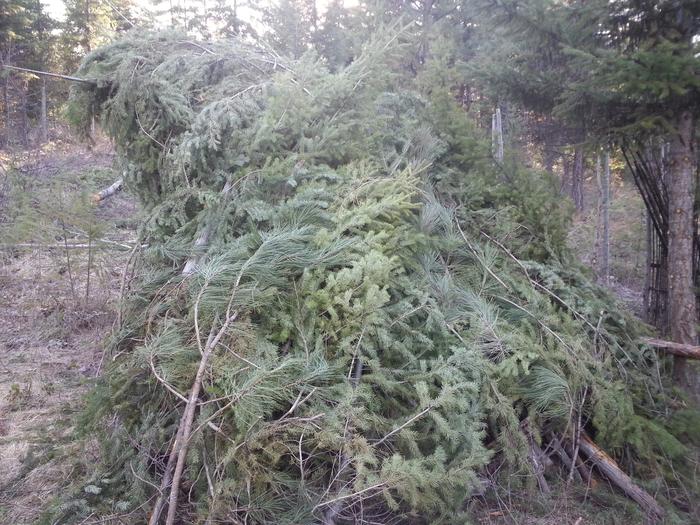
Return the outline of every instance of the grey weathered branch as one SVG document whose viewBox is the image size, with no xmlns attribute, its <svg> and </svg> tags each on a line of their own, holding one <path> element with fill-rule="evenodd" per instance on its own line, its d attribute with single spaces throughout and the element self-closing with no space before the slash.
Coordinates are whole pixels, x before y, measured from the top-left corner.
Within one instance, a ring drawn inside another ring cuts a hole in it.
<svg viewBox="0 0 700 525">
<path fill-rule="evenodd" d="M 580 441 L 580 450 L 597 468 L 605 477 L 639 505 L 647 515 L 652 522 L 659 522 L 665 513 L 663 509 L 650 494 L 640 487 L 636 485 L 628 475 L 622 471 L 613 458 L 600 448 L 586 435 L 582 433 Z"/>
<path fill-rule="evenodd" d="M 692 359 L 700 359 L 700 346 L 680 343 L 652 338 L 641 338 L 640 341 L 646 344 L 665 351 L 671 354 Z"/>
<path fill-rule="evenodd" d="M 15 66 L 4 64 L 0 65 L 5 68 L 19 71 L 31 73 L 44 76 L 77 82 L 86 83 L 94 85 L 96 82 L 92 80 L 66 75 L 48 72 Z"/>
<path fill-rule="evenodd" d="M 123 185 L 123 179 L 121 178 L 108 187 L 96 193 L 93 197 L 94 202 L 97 203 L 102 201 L 114 195 L 122 189 Z"/>
<path fill-rule="evenodd" d="M 105 239 L 95 239 L 90 243 L 0 243 L 0 250 L 7 249 L 21 249 L 21 248 L 38 250 L 45 249 L 67 249 L 71 250 L 76 249 L 105 249 L 132 250 L 133 246 Z M 147 245 L 142 245 L 142 247 L 147 247 Z"/>
</svg>

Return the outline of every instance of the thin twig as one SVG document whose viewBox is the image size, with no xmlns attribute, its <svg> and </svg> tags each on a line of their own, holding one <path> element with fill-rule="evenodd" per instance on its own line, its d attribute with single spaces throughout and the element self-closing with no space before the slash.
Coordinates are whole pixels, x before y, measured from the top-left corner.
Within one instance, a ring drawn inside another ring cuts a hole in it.
<svg viewBox="0 0 700 525">
<path fill-rule="evenodd" d="M 408 426 L 434 408 L 434 405 L 430 405 L 412 417 L 404 423 L 387 434 L 382 438 L 378 441 L 374 443 L 374 446 L 377 446 L 381 444 L 389 438 Z"/>
</svg>

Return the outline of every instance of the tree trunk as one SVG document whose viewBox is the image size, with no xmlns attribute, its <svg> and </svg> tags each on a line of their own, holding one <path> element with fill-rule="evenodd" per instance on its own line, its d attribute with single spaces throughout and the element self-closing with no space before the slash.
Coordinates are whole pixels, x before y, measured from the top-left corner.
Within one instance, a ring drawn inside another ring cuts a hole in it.
<svg viewBox="0 0 700 525">
<path fill-rule="evenodd" d="M 417 58 L 418 65 L 423 64 L 428 56 L 430 40 L 432 36 L 430 33 L 433 21 L 433 16 L 432 12 L 434 3 L 434 0 L 424 0 L 422 5 L 421 26 L 421 31 L 420 40 Z"/>
<path fill-rule="evenodd" d="M 10 123 L 11 117 L 11 113 L 9 91 L 9 87 L 10 77 L 9 75 L 5 77 L 5 81 L 3 85 L 3 95 L 5 110 L 5 146 L 8 147 L 10 146 L 12 138 L 11 131 L 12 127 Z"/>
<path fill-rule="evenodd" d="M 98 203 L 114 195 L 122 189 L 123 183 L 123 178 L 120 178 L 108 187 L 100 191 L 93 195 L 93 202 Z"/>
<path fill-rule="evenodd" d="M 91 21 L 90 4 L 90 0 L 86 0 L 85 5 L 85 23 L 84 46 L 85 50 L 87 54 L 91 52 L 92 43 L 91 42 L 91 27 L 90 25 Z"/>
<path fill-rule="evenodd" d="M 552 144 L 548 141 L 544 144 L 543 160 L 544 168 L 550 175 L 554 175 L 554 166 L 556 158 L 556 153 Z"/>
<path fill-rule="evenodd" d="M 46 81 L 43 77 L 41 87 L 41 120 L 42 142 L 48 142 L 48 131 L 47 108 L 47 102 Z"/>
<path fill-rule="evenodd" d="M 583 147 L 578 144 L 575 148 L 573 165 L 571 175 L 571 197 L 576 207 L 577 211 L 583 211 L 584 206 L 583 193 L 583 182 L 584 156 Z"/>
<path fill-rule="evenodd" d="M 568 152 L 566 152 L 562 157 L 562 177 L 560 187 L 560 194 L 565 195 L 569 189 L 572 169 L 573 163 Z"/>
<path fill-rule="evenodd" d="M 601 229 L 602 227 L 601 236 L 600 268 L 602 280 L 605 284 L 609 284 L 610 264 L 609 212 L 610 208 L 610 156 L 608 151 L 605 152 L 602 174 L 601 195 Z"/>
<path fill-rule="evenodd" d="M 669 286 L 669 325 L 670 337 L 673 342 L 694 345 L 697 341 L 697 312 L 693 273 L 693 246 L 695 230 L 694 219 L 694 208 L 696 185 L 696 155 L 694 141 L 694 117 L 688 109 L 680 113 L 676 123 L 676 131 L 672 137 L 670 151 L 670 168 L 668 172 L 669 226 L 668 236 L 669 240 L 668 280 Z M 674 360 L 674 378 L 679 385 L 685 388 L 696 400 L 700 400 L 700 378 L 696 370 L 685 357 L 676 356 Z"/>
<path fill-rule="evenodd" d="M 502 124 L 502 116 L 500 107 L 497 107 L 495 112 L 492 116 L 492 150 L 494 158 L 499 162 L 503 162 L 504 152 L 504 144 Z"/>
<path fill-rule="evenodd" d="M 640 341 L 656 348 L 661 349 L 671 354 L 687 358 L 699 360 L 700 358 L 700 346 L 689 344 L 684 344 L 653 338 L 641 338 Z"/>
<path fill-rule="evenodd" d="M 21 103 L 21 120 L 22 142 L 25 148 L 29 148 L 29 130 L 28 105 L 28 93 L 29 87 L 28 82 L 23 82 L 22 87 L 22 93 L 20 97 Z"/>
</svg>

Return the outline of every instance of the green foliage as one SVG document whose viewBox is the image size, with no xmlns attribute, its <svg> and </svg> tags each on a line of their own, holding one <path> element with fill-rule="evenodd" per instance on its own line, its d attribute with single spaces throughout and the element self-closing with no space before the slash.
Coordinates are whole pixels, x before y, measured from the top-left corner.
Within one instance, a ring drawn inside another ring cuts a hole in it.
<svg viewBox="0 0 700 525">
<path fill-rule="evenodd" d="M 394 34 L 373 40 L 354 62 L 332 74 L 309 53 L 294 62 L 241 42 L 193 43 L 174 33 L 139 33 L 90 54 L 79 72 L 96 83 L 75 87 L 72 109 L 76 123 L 86 125 L 95 111 L 129 163 L 127 181 L 149 209 L 142 233 L 141 276 L 132 290 L 113 340 L 114 359 L 82 420 L 83 432 L 97 432 L 105 448 L 104 463 L 78 499 L 103 514 L 115 500 L 142 520 L 145 502 L 162 477 L 170 447 L 204 347 L 230 318 L 207 369 L 185 470 L 190 502 L 180 510 L 203 520 L 235 519 L 255 523 L 307 523 L 325 519 L 347 524 L 362 519 L 411 523 L 454 523 L 477 482 L 477 474 L 496 454 L 505 458 L 510 472 L 530 470 L 520 421 L 527 416 L 540 432 L 570 430 L 573 417 L 591 421 L 603 441 L 642 454 L 654 440 L 667 442 L 664 450 L 676 455 L 680 450 L 649 417 L 654 395 L 663 398 L 655 378 L 656 357 L 634 344 L 640 328 L 572 262 L 564 243 L 568 210 L 559 206 L 549 178 L 509 162 L 498 166 L 453 101 L 443 93 L 400 89 L 390 64 L 400 47 Z M 58 512 L 65 521 L 78 520 L 88 511 L 84 504 Z M 97 479 L 109 472 L 109 499 Z"/>
</svg>

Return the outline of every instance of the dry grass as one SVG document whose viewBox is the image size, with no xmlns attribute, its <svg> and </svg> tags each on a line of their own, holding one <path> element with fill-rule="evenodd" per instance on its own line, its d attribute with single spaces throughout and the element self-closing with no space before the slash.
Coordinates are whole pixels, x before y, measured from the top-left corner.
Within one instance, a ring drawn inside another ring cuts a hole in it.
<svg viewBox="0 0 700 525">
<path fill-rule="evenodd" d="M 65 279 L 57 279 L 53 269 L 58 265 L 50 254 L 32 253 L 23 255 L 4 265 L 0 273 L 0 293 L 4 299 L 0 305 L 0 343 L 2 362 L 0 370 L 0 463 L 3 467 L 0 471 L 0 500 L 4 514 L 0 514 L 3 523 L 31 523 L 47 499 L 68 477 L 67 466 L 55 461 L 42 462 L 45 458 L 33 458 L 39 465 L 24 477 L 20 477 L 30 454 L 50 442 L 59 443 L 71 430 L 70 416 L 81 406 L 81 397 L 95 376 L 101 353 L 101 342 L 110 326 L 113 315 L 104 291 L 91 304 L 72 305 Z"/>
<path fill-rule="evenodd" d="M 96 377 L 102 356 L 104 339 L 112 326 L 121 270 L 129 254 L 112 250 L 93 253 L 90 295 L 85 299 L 87 251 L 72 250 L 73 294 L 66 266 L 65 252 L 60 247 L 38 251 L 16 250 L 0 252 L 0 524 L 32 524 L 52 497 L 58 495 L 69 479 L 76 459 L 96 458 L 96 446 L 72 443 L 68 438 L 72 432 L 73 416 L 81 407 L 83 396 Z M 111 166 L 111 154 L 107 151 L 90 152 L 77 150 L 57 152 L 45 151 L 21 162 L 22 168 L 30 176 L 49 181 L 56 173 L 65 174 L 66 170 L 79 176 L 84 169 Z M 107 234 L 114 239 L 132 238 L 135 232 L 114 227 L 122 218 L 135 216 L 136 206 L 126 195 L 119 195 L 95 210 L 96 218 L 112 225 Z"/>
</svg>

